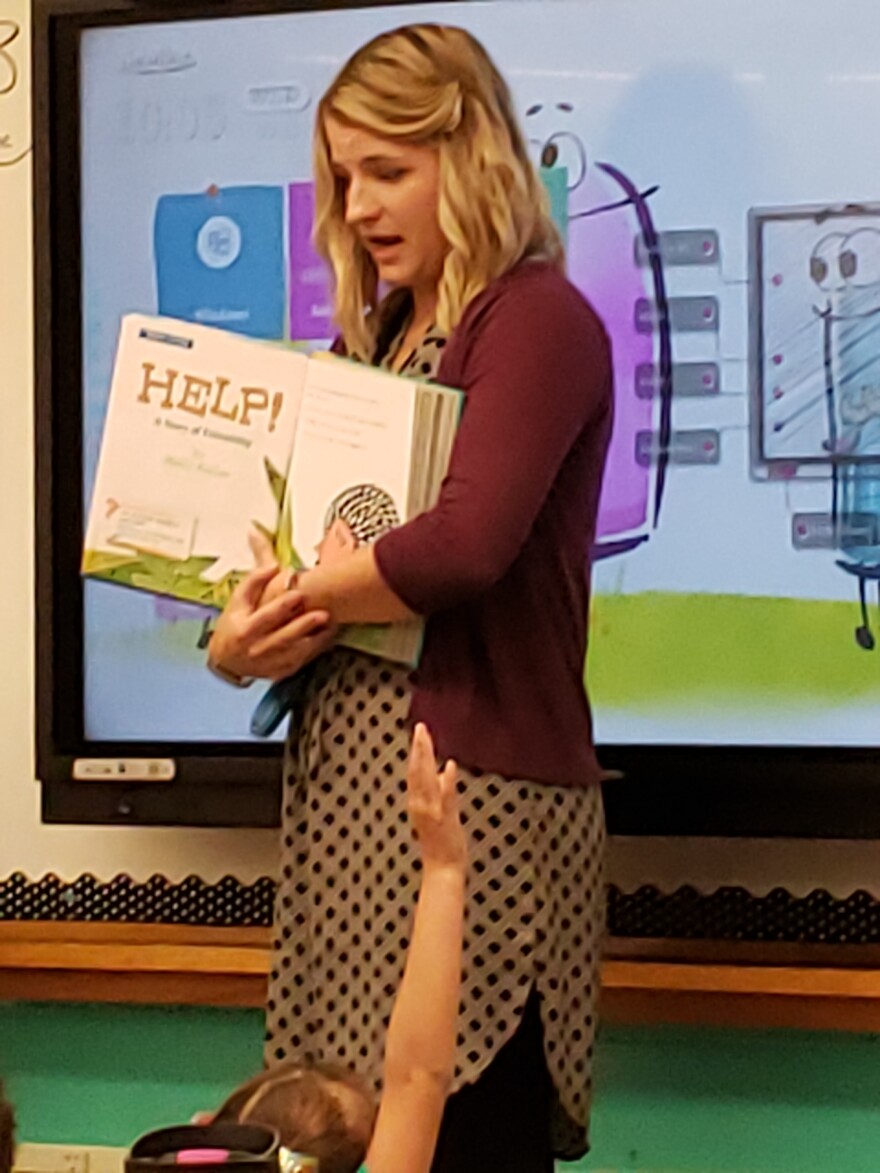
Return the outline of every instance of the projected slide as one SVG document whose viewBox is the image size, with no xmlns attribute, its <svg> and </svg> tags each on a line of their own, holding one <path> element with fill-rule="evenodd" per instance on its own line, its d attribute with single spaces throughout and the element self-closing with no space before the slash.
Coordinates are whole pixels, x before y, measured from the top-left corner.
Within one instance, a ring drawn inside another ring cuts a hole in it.
<svg viewBox="0 0 880 1173">
<path fill-rule="evenodd" d="M 615 423 L 596 536 L 589 678 L 599 740 L 609 743 L 871 746 L 880 743 L 880 297 L 880 172 L 865 129 L 880 124 L 879 7 L 871 0 L 845 0 L 836 7 L 810 0 L 500 0 L 491 2 L 269 15 L 88 30 L 82 40 L 82 114 L 85 478 L 90 491 L 120 314 L 132 310 L 166 313 L 304 347 L 326 346 L 333 334 L 329 278 L 312 248 L 311 130 L 317 99 L 349 53 L 377 32 L 414 19 L 463 24 L 483 41 L 506 75 L 567 247 L 569 275 L 603 316 L 614 346 Z M 86 586 L 86 733 L 95 739 L 246 739 L 258 691 L 239 693 L 207 677 L 203 665 L 208 613 L 89 582 Z"/>
</svg>

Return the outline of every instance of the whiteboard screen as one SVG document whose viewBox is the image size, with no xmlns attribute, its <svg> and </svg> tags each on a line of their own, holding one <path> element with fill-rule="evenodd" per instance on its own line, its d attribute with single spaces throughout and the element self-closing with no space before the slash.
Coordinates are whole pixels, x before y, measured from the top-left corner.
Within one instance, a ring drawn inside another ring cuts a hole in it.
<svg viewBox="0 0 880 1173">
<path fill-rule="evenodd" d="M 87 29 L 80 40 L 85 494 L 90 493 L 119 320 L 128 310 L 167 313 L 256 335 L 323 347 L 333 335 L 326 275 L 311 250 L 310 142 L 316 101 L 350 52 L 381 30 L 422 19 L 463 25 L 482 40 L 505 74 L 567 240 L 569 275 L 603 315 L 614 345 L 616 421 L 600 513 L 595 560 L 589 680 L 599 742 L 612 744 L 874 746 L 880 741 L 880 651 L 871 649 L 880 575 L 880 10 L 874 0 L 588 0 L 503 1 L 249 16 Z M 90 740 L 246 741 L 257 695 L 231 690 L 206 676 L 199 641 L 204 615 L 148 596 L 90 583 L 85 589 L 85 730 Z"/>
</svg>

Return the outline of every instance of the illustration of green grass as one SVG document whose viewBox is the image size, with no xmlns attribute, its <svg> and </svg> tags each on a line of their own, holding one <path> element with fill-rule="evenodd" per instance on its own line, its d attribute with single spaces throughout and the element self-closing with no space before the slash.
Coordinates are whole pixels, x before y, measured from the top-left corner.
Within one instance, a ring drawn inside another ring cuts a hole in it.
<svg viewBox="0 0 880 1173">
<path fill-rule="evenodd" d="M 110 582 L 219 609 L 223 608 L 243 575 L 238 572 L 229 572 L 216 582 L 207 581 L 201 576 L 216 563 L 216 559 L 209 557 L 193 557 L 180 561 L 142 552 L 130 556 L 112 555 L 96 551 L 86 551 L 83 559 L 82 572 Z"/>
<path fill-rule="evenodd" d="M 844 702 L 880 698 L 880 653 L 867 653 L 856 645 L 853 635 L 858 608 L 851 603 L 777 598 L 647 592 L 635 595 L 598 595 L 593 598 L 588 662 L 590 694 L 595 704 L 627 709 L 653 702 L 679 706 L 719 698 L 798 702 Z"/>
</svg>

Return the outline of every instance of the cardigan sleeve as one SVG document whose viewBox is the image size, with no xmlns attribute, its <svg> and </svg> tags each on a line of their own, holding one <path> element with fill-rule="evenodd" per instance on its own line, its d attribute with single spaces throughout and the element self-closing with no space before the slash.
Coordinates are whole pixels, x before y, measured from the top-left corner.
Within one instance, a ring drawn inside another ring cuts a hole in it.
<svg viewBox="0 0 880 1173">
<path fill-rule="evenodd" d="M 611 410 L 610 352 L 607 337 L 598 318 L 573 287 L 556 275 L 550 283 L 540 278 L 508 284 L 488 305 L 471 328 L 475 332 L 465 359 L 461 384 L 466 400 L 448 472 L 435 507 L 380 539 L 374 546 L 378 569 L 387 584 L 415 613 L 426 614 L 462 603 L 485 592 L 504 575 L 521 551 L 562 464 L 583 429 L 593 421 L 598 422 Z"/>
</svg>

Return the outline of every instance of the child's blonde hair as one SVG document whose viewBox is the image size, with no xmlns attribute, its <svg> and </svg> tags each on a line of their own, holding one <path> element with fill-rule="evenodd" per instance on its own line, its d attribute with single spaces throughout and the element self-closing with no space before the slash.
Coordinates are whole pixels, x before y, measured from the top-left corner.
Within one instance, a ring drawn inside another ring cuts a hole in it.
<svg viewBox="0 0 880 1173">
<path fill-rule="evenodd" d="M 328 1064 L 304 1065 L 284 1062 L 264 1071 L 239 1087 L 229 1096 L 214 1117 L 215 1121 L 260 1124 L 276 1128 L 284 1148 L 311 1156 L 318 1160 L 320 1173 L 356 1173 L 364 1160 L 375 1122 L 375 1104 L 365 1082 L 351 1070 Z"/>
<path fill-rule="evenodd" d="M 336 290 L 336 319 L 350 353 L 368 361 L 375 344 L 378 316 L 370 313 L 378 301 L 377 268 L 353 228 L 345 223 L 345 188 L 333 171 L 325 121 L 331 117 L 393 140 L 435 147 L 439 154 L 440 184 L 438 222 L 449 247 L 438 289 L 437 326 L 446 333 L 455 327 L 469 301 L 492 281 L 525 257 L 539 257 L 563 265 L 563 247 L 550 213 L 548 196 L 530 159 L 507 86 L 487 52 L 473 36 L 460 28 L 420 23 L 380 35 L 353 54 L 323 97 L 317 112 L 314 146 L 315 199 L 315 245 L 334 271 Z"/>
</svg>

